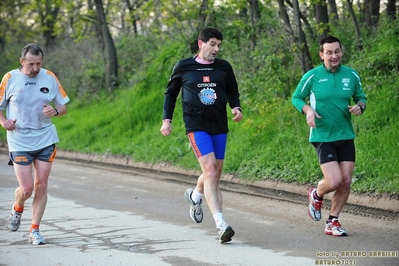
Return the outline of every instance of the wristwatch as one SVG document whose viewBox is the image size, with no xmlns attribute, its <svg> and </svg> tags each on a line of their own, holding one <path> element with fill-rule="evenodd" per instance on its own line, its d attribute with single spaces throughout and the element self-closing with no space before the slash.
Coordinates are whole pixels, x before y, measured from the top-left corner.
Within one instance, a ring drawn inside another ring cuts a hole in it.
<svg viewBox="0 0 399 266">
<path fill-rule="evenodd" d="M 365 107 L 361 106 L 363 105 L 357 104 L 360 108 L 361 109 L 361 113 L 363 113 L 365 109 Z"/>
</svg>

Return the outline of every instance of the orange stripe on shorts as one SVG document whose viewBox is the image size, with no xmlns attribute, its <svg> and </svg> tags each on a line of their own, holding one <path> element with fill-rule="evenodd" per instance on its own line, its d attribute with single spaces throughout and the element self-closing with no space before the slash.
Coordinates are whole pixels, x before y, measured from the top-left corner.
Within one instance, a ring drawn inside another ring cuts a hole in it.
<svg viewBox="0 0 399 266">
<path fill-rule="evenodd" d="M 55 159 L 56 155 L 56 147 L 54 147 L 53 153 L 51 155 L 49 159 L 49 162 L 51 162 Z"/>
<path fill-rule="evenodd" d="M 202 155 L 195 141 L 194 134 L 194 132 L 190 132 L 189 134 L 188 132 L 188 136 L 191 146 L 192 147 L 195 154 L 197 158 L 201 157 Z"/>
</svg>

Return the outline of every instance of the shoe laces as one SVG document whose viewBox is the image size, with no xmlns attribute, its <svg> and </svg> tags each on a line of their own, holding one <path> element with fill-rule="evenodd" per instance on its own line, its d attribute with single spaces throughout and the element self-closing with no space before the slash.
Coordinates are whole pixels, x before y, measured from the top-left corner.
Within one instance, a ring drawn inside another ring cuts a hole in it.
<svg viewBox="0 0 399 266">
<path fill-rule="evenodd" d="M 42 237 L 40 233 L 39 229 L 34 229 L 34 231 L 33 229 L 31 233 L 33 237 L 33 238 L 40 239 L 42 239 Z"/>
<path fill-rule="evenodd" d="M 314 204 L 313 204 L 316 210 L 319 210 L 317 211 L 321 210 L 322 205 L 322 201 L 315 199 L 314 200 Z"/>
<path fill-rule="evenodd" d="M 16 221 L 21 219 L 21 217 L 22 213 L 21 213 L 14 211 L 11 219 L 13 220 L 11 221 Z"/>
<path fill-rule="evenodd" d="M 200 204 L 201 204 L 201 201 L 199 202 L 194 205 L 193 204 L 193 208 L 196 214 L 198 214 L 202 213 L 202 208 Z"/>
<path fill-rule="evenodd" d="M 339 229 L 340 227 L 341 229 L 341 225 L 337 219 L 334 219 L 331 221 L 334 226 Z"/>
<path fill-rule="evenodd" d="M 228 227 L 228 224 L 224 221 L 218 226 L 218 230 L 222 230 Z"/>
</svg>

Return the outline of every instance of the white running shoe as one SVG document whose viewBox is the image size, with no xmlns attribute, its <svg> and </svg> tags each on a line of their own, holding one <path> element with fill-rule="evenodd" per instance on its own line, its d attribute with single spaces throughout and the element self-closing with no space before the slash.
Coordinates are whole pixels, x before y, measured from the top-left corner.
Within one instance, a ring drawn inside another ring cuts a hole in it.
<svg viewBox="0 0 399 266">
<path fill-rule="evenodd" d="M 347 232 L 342 228 L 340 223 L 339 223 L 338 219 L 331 219 L 333 220 L 328 220 L 326 221 L 325 234 L 329 235 L 338 236 L 347 236 Z"/>
<path fill-rule="evenodd" d="M 19 229 L 21 220 L 22 213 L 18 212 L 14 210 L 14 207 L 12 207 L 12 210 L 9 217 L 9 221 L 8 225 L 9 229 L 13 231 L 17 231 Z"/>
<path fill-rule="evenodd" d="M 322 200 L 318 200 L 313 197 L 314 193 L 316 190 L 316 188 L 310 188 L 308 191 L 308 196 L 309 204 L 307 210 L 308 215 L 312 220 L 319 221 L 321 218 L 321 214 Z"/>
<path fill-rule="evenodd" d="M 231 226 L 230 226 L 225 222 L 224 222 L 217 228 L 217 232 L 219 236 L 219 240 L 223 243 L 231 241 L 233 236 L 235 235 L 235 233 Z"/>
<path fill-rule="evenodd" d="M 39 245 L 46 244 L 46 240 L 41 235 L 39 229 L 35 229 L 30 233 L 29 238 L 29 242 L 33 244 L 34 245 Z"/>
<path fill-rule="evenodd" d="M 193 194 L 193 189 L 187 189 L 185 193 L 185 197 L 188 202 L 190 203 L 190 216 L 194 222 L 195 221 L 197 223 L 201 223 L 203 219 L 203 213 L 201 203 L 202 205 L 202 199 L 197 203 L 194 202 L 191 198 L 192 192 Z"/>
</svg>

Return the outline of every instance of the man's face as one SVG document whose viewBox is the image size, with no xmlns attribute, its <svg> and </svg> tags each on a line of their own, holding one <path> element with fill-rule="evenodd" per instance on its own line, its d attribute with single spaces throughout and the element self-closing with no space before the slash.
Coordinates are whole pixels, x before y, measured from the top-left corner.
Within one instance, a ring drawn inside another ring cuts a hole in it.
<svg viewBox="0 0 399 266">
<path fill-rule="evenodd" d="M 212 38 L 207 42 L 206 43 L 201 40 L 198 41 L 198 45 L 200 50 L 199 55 L 200 58 L 207 61 L 214 61 L 220 49 L 220 48 L 222 41 L 215 38 Z"/>
<path fill-rule="evenodd" d="M 42 65 L 42 61 L 43 59 L 41 54 L 37 55 L 32 55 L 31 53 L 27 53 L 25 57 L 20 59 L 20 62 L 22 66 L 22 70 L 21 68 L 22 73 L 28 76 L 33 77 L 37 76 L 40 71 Z"/>
<path fill-rule="evenodd" d="M 319 52 L 319 54 L 324 63 L 324 65 L 326 68 L 334 71 L 335 70 L 340 66 L 342 57 L 343 56 L 343 52 L 338 42 L 334 42 L 336 43 L 325 43 L 323 46 L 323 52 Z"/>
</svg>

